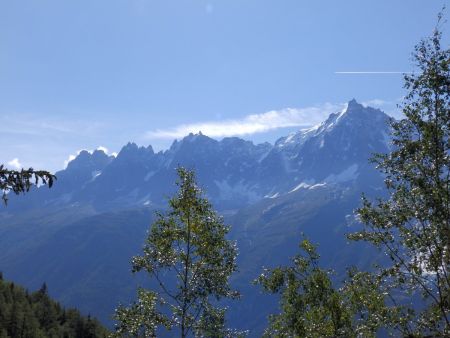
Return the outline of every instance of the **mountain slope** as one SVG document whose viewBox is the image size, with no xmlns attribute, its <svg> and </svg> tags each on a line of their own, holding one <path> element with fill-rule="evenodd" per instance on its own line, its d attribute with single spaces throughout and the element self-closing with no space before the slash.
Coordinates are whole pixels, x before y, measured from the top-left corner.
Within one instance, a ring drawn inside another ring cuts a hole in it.
<svg viewBox="0 0 450 338">
<path fill-rule="evenodd" d="M 200 183 L 217 209 L 221 211 L 232 228 L 231 237 L 237 240 L 240 254 L 238 260 L 240 271 L 232 280 L 243 295 L 242 301 L 230 304 L 230 320 L 233 327 L 252 330 L 252 336 L 258 336 L 265 324 L 265 316 L 277 309 L 273 298 L 263 296 L 250 283 L 260 272 L 262 267 L 285 263 L 295 253 L 302 231 L 319 245 L 324 265 L 338 270 L 341 277 L 345 266 L 353 264 L 364 266 L 372 259 L 372 252 L 359 245 L 346 243 L 345 235 L 355 224 L 352 214 L 363 191 L 372 196 L 382 194 L 382 178 L 368 162 L 372 152 L 388 152 L 388 117 L 379 110 L 364 107 L 352 99 L 346 110 L 333 114 L 319 126 L 294 133 L 277 141 L 274 145 L 264 144 L 257 145 L 237 138 L 228 138 L 218 141 L 201 134 L 189 135 L 164 152 L 155 153 L 151 147 L 140 147 L 130 142 L 114 159 L 99 151 L 92 154 L 82 153 L 62 171 L 57 173 L 58 179 L 55 189 L 39 188 L 27 195 L 11 199 L 8 208 L 0 211 L 0 255 L 0 268 L 11 278 L 29 287 L 37 287 L 45 280 L 59 300 L 94 314 L 109 324 L 116 304 L 134 299 L 136 285 L 147 283 L 146 276 L 130 274 L 130 258 L 139 252 L 154 211 L 165 207 L 166 198 L 175 192 L 175 167 L 180 164 L 195 169 Z M 354 252 L 363 253 L 361 259 Z"/>
</svg>

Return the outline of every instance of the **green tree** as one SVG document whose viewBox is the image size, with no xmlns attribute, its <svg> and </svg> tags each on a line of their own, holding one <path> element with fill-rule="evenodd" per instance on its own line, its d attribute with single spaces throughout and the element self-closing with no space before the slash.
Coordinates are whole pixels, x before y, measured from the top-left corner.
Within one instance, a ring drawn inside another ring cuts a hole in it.
<svg viewBox="0 0 450 338">
<path fill-rule="evenodd" d="M 157 213 L 157 219 L 152 225 L 141 256 L 134 257 L 132 261 L 133 272 L 146 271 L 160 288 L 157 292 L 143 289 L 138 290 L 138 301 L 128 308 L 119 307 L 115 317 L 118 321 L 115 332 L 119 335 L 142 336 L 156 336 L 157 330 L 163 326 L 174 331 L 182 337 L 192 336 L 217 337 L 234 336 L 236 333 L 224 327 L 224 310 L 216 307 L 219 299 L 226 298 L 236 298 L 240 295 L 231 289 L 228 279 L 237 268 L 235 262 L 237 251 L 234 243 L 226 239 L 229 229 L 213 209 L 196 184 L 194 172 L 181 168 L 177 168 L 178 178 L 177 183 L 179 190 L 176 196 L 169 200 L 169 211 L 165 214 Z"/>
<path fill-rule="evenodd" d="M 4 165 L 0 165 L 0 189 L 4 203 L 6 204 L 8 200 L 7 196 L 10 191 L 17 194 L 28 192 L 33 185 L 46 184 L 51 188 L 56 177 L 52 174 L 47 171 L 35 170 L 32 168 L 27 169 L 23 169 L 19 171 L 15 170 L 10 170 L 4 167 Z"/>
<path fill-rule="evenodd" d="M 397 313 L 385 305 L 384 296 L 379 287 L 379 280 L 367 273 L 358 272 L 353 269 L 349 270 L 349 277 L 340 289 L 334 286 L 331 276 L 333 272 L 319 267 L 319 257 L 314 246 L 307 239 L 303 239 L 300 244 L 300 253 L 293 258 L 291 266 L 267 269 L 254 281 L 261 286 L 265 292 L 277 294 L 281 294 L 280 303 L 280 313 L 269 316 L 269 325 L 263 336 L 272 337 L 374 337 L 381 326 L 385 324 L 388 319 L 396 318 Z"/>
<path fill-rule="evenodd" d="M 21 287 L 6 281 L 0 279 L 0 337 L 34 337 L 38 338 L 51 337 L 107 337 L 109 331 L 102 327 L 98 321 L 89 317 L 87 319 L 83 318 L 77 310 L 73 309 L 66 310 L 49 298 L 45 285 L 40 290 L 30 294 Z M 69 316 L 65 315 L 69 312 Z"/>
<path fill-rule="evenodd" d="M 389 198 L 373 202 L 363 197 L 363 205 L 357 212 L 364 226 L 362 231 L 350 235 L 351 239 L 370 242 L 385 252 L 392 262 L 379 268 L 378 277 L 390 298 L 391 305 L 403 314 L 397 322 L 391 324 L 391 328 L 409 336 L 450 336 L 450 74 L 450 50 L 441 47 L 441 33 L 437 28 L 431 38 L 423 40 L 416 46 L 413 58 L 419 72 L 405 76 L 405 87 L 408 92 L 401 107 L 405 117 L 398 121 L 392 120 L 393 152 L 376 156 L 374 160 L 385 175 L 386 186 L 390 193 Z M 421 305 L 414 306 L 414 302 Z"/>
</svg>

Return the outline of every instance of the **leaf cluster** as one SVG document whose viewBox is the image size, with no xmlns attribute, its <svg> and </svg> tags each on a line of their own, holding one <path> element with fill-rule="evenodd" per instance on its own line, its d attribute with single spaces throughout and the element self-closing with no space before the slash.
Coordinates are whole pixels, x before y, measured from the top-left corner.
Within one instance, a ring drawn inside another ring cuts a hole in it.
<svg viewBox="0 0 450 338">
<path fill-rule="evenodd" d="M 348 279 L 341 288 L 336 288 L 332 281 L 332 272 L 320 268 L 318 263 L 319 259 L 315 246 L 304 238 L 300 244 L 300 254 L 294 257 L 290 266 L 267 269 L 255 280 L 266 292 L 281 294 L 280 303 L 280 313 L 269 316 L 269 326 L 264 333 L 266 337 L 374 337 L 378 329 L 394 315 L 385 305 L 384 296 L 379 291 L 378 284 L 370 274 L 350 270 Z"/>
<path fill-rule="evenodd" d="M 405 76 L 405 87 L 408 91 L 402 107 L 405 118 L 398 121 L 392 120 L 393 151 L 388 154 L 379 154 L 373 159 L 380 171 L 384 173 L 386 186 L 390 192 L 390 197 L 386 200 L 371 201 L 364 197 L 362 207 L 356 211 L 365 227 L 362 231 L 350 235 L 350 239 L 367 241 L 375 245 L 385 252 L 391 263 L 379 269 L 378 273 L 382 278 L 384 286 L 390 295 L 401 295 L 410 299 L 421 295 L 426 304 L 422 309 L 412 306 L 399 305 L 393 300 L 393 307 L 402 312 L 407 321 L 398 322 L 396 326 L 404 335 L 450 335 L 450 49 L 441 48 L 441 33 L 437 28 L 432 37 L 421 41 L 416 47 L 413 56 L 419 73 Z"/>
<path fill-rule="evenodd" d="M 57 177 L 47 171 L 39 170 L 34 170 L 33 168 L 17 170 L 10 170 L 4 167 L 4 165 L 0 165 L 0 190 L 2 193 L 2 201 L 6 204 L 8 200 L 7 196 L 10 191 L 17 194 L 28 192 L 32 186 L 36 186 L 40 184 L 46 185 L 50 188 L 53 184 Z"/>
<path fill-rule="evenodd" d="M 213 305 L 222 298 L 236 298 L 240 295 L 229 286 L 229 277 L 237 268 L 235 261 L 237 253 L 235 243 L 225 238 L 230 229 L 216 213 L 207 199 L 203 197 L 201 189 L 197 186 L 193 172 L 180 167 L 177 171 L 179 177 L 177 184 L 179 189 L 177 195 L 169 200 L 169 209 L 167 213 L 157 213 L 157 219 L 151 227 L 143 249 L 143 254 L 132 259 L 133 272 L 146 271 L 159 286 L 158 292 L 145 292 L 141 290 L 138 296 L 139 302 L 132 307 L 136 309 L 144 307 L 151 325 L 139 318 L 139 311 L 120 310 L 117 317 L 123 325 L 130 327 L 130 331 L 137 332 L 132 326 L 124 323 L 130 322 L 141 323 L 142 328 L 151 326 L 154 333 L 159 325 L 180 330 L 182 338 L 191 334 L 207 336 L 213 326 L 215 333 L 220 332 L 217 327 L 222 327 L 223 337 L 227 336 L 224 326 L 224 313 Z"/>
</svg>

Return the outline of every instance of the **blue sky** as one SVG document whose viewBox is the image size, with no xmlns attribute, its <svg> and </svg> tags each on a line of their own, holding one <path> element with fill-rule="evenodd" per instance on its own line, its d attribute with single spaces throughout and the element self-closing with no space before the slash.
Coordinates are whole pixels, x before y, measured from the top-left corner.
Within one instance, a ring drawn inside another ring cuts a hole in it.
<svg viewBox="0 0 450 338">
<path fill-rule="evenodd" d="M 319 122 L 352 98 L 392 112 L 403 94 L 401 74 L 335 74 L 340 71 L 411 71 L 411 53 L 418 40 L 432 33 L 437 14 L 446 0 L 340 0 L 283 0 L 66 0 L 34 0 L 4 1 L 0 3 L 0 163 L 46 168 L 55 171 L 64 168 L 64 161 L 81 149 L 94 149 L 101 145 L 116 153 L 128 140 L 143 145 L 152 144 L 156 150 L 167 148 L 173 140 L 192 130 L 216 137 L 235 135 L 258 142 L 271 141 L 296 129 Z M 449 24 L 445 24 L 444 39 L 448 42 Z"/>
</svg>

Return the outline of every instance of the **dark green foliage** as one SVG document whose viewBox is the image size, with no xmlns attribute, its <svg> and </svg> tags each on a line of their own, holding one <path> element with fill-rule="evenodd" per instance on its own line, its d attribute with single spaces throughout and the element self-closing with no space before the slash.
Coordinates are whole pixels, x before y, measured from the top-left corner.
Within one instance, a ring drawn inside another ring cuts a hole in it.
<svg viewBox="0 0 450 338">
<path fill-rule="evenodd" d="M 40 290 L 30 294 L 21 287 L 9 282 L 0 279 L 0 338 L 13 337 L 81 337 L 86 338 L 107 337 L 108 332 L 98 321 L 91 318 L 82 317 L 78 311 L 73 309 L 64 309 L 56 302 L 52 300 L 47 293 L 47 288 L 45 284 Z"/>
<path fill-rule="evenodd" d="M 265 270 L 254 282 L 262 286 L 263 290 L 269 293 L 281 293 L 280 313 L 269 316 L 269 326 L 265 332 L 265 336 L 271 337 L 374 337 L 383 323 L 380 318 L 392 318 L 397 314 L 385 306 L 384 295 L 378 291 L 379 281 L 375 279 L 369 274 L 349 271 L 349 278 L 340 289 L 335 288 L 331 279 L 331 271 L 322 270 L 318 264 L 319 257 L 315 248 L 308 240 L 304 239 L 300 244 L 301 253 L 293 258 L 291 266 Z"/>
<path fill-rule="evenodd" d="M 52 174 L 46 171 L 38 171 L 31 168 L 27 169 L 23 169 L 19 171 L 6 169 L 3 165 L 0 165 L 0 190 L 2 193 L 2 199 L 6 205 L 8 199 L 6 195 L 10 192 L 17 194 L 28 192 L 33 185 L 46 184 L 51 188 L 56 177 Z"/>
<path fill-rule="evenodd" d="M 162 314 L 157 311 L 158 295 L 154 292 L 140 288 L 138 291 L 138 301 L 128 308 L 120 307 L 116 310 L 115 319 L 117 320 L 116 331 L 117 336 L 122 337 L 156 337 L 156 333 L 158 325 L 163 325 L 170 330 L 171 325 L 170 321 Z"/>
<path fill-rule="evenodd" d="M 270 327 L 265 331 L 265 335 L 269 337 L 275 336 L 280 337 L 314 337 L 348 335 L 351 331 L 351 323 L 350 314 L 342 308 L 340 295 L 332 286 L 328 271 L 323 270 L 318 267 L 318 256 L 310 241 L 304 240 L 299 244 L 303 253 L 293 258 L 293 265 L 288 267 L 280 267 L 270 270 L 266 269 L 256 282 L 262 286 L 265 291 L 272 293 L 281 293 L 281 313 L 269 317 Z"/>
<path fill-rule="evenodd" d="M 133 257 L 133 272 L 146 271 L 159 286 L 158 292 L 140 289 L 138 293 L 138 302 L 128 308 L 120 307 L 116 312 L 116 319 L 120 322 L 116 325 L 117 335 L 145 336 L 147 337 L 156 336 L 158 328 L 165 327 L 173 331 L 172 335 L 189 336 L 223 337 L 234 336 L 235 333 L 225 328 L 224 311 L 214 306 L 221 298 L 237 298 L 238 293 L 230 289 L 229 278 L 236 269 L 235 261 L 237 253 L 234 243 L 226 239 L 229 229 L 212 208 L 211 204 L 203 196 L 195 181 L 194 173 L 183 168 L 178 168 L 179 179 L 177 183 L 179 190 L 177 195 L 169 200 L 169 211 L 165 215 L 157 213 L 157 219 L 152 225 L 141 256 Z"/>
<path fill-rule="evenodd" d="M 370 242 L 384 251 L 392 263 L 379 269 L 378 276 L 391 300 L 392 308 L 402 313 L 399 321 L 391 324 L 391 328 L 404 335 L 417 336 L 429 335 L 434 336 L 450 336 L 450 49 L 441 48 L 441 34 L 437 28 L 432 37 L 422 41 L 415 48 L 414 59 L 418 73 L 405 76 L 405 88 L 409 91 L 402 106 L 405 117 L 399 121 L 392 121 L 394 151 L 388 154 L 375 156 L 375 161 L 380 169 L 386 176 L 385 183 L 391 193 L 389 199 L 372 202 L 364 198 L 363 205 L 358 211 L 359 217 L 366 227 L 363 231 L 350 235 L 351 239 Z M 422 307 L 413 306 L 411 299 L 423 298 Z"/>
</svg>

